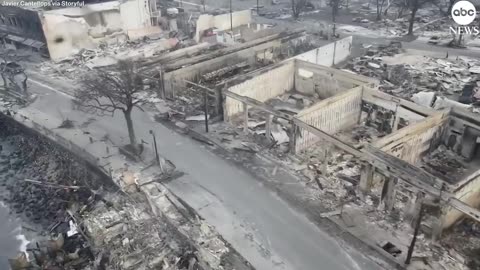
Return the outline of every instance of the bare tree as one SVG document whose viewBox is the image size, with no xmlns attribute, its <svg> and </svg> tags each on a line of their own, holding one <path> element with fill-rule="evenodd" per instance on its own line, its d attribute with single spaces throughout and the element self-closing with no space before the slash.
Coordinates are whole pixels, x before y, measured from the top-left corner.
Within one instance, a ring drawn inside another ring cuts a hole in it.
<svg viewBox="0 0 480 270">
<path fill-rule="evenodd" d="M 341 0 L 330 0 L 329 4 L 331 7 L 332 11 L 332 15 L 333 29 L 332 34 L 335 38 L 336 34 L 336 18 L 339 12 L 340 4 L 341 4 Z"/>
<path fill-rule="evenodd" d="M 305 8 L 307 4 L 307 0 L 291 0 L 292 16 L 295 18 L 293 19 L 298 19 L 298 18 L 300 14 Z"/>
<path fill-rule="evenodd" d="M 378 21 L 382 19 L 383 8 L 385 4 L 386 0 L 376 0 L 376 20 Z M 388 10 L 388 7 L 387 8 Z M 386 13 L 385 14 L 386 16 Z"/>
<path fill-rule="evenodd" d="M 433 3 L 436 1 L 434 0 L 407 0 L 406 2 L 407 6 L 411 13 L 410 16 L 409 20 L 408 35 L 413 35 L 413 28 L 416 16 L 418 9 L 422 8 L 425 4 L 429 3 Z"/>
<path fill-rule="evenodd" d="M 144 99 L 139 98 L 139 93 L 143 91 L 143 84 L 142 80 L 138 74 L 136 64 L 130 61 L 120 61 L 114 69 L 110 70 L 99 70 L 86 76 L 81 79 L 80 88 L 75 94 L 75 103 L 81 107 L 94 112 L 113 115 L 114 111 L 121 111 L 125 117 L 130 143 L 135 152 L 139 150 L 132 120 L 132 112 L 135 107 L 141 109 L 141 105 L 146 103 Z"/>
</svg>

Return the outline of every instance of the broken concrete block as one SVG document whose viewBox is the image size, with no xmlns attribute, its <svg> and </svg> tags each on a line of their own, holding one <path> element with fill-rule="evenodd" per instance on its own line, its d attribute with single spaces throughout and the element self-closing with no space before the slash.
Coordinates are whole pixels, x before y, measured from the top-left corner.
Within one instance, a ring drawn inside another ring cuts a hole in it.
<svg viewBox="0 0 480 270">
<path fill-rule="evenodd" d="M 205 119 L 205 115 L 203 114 L 200 115 L 190 116 L 185 119 L 187 121 L 204 121 Z M 210 117 L 210 115 L 207 115 L 207 119 L 211 118 Z"/>
<path fill-rule="evenodd" d="M 272 130 L 271 134 L 273 138 L 277 143 L 277 144 L 281 144 L 289 142 L 289 137 L 286 131 L 279 125 L 274 125 L 272 129 Z"/>
<path fill-rule="evenodd" d="M 308 99 L 305 98 L 302 100 L 304 107 L 310 107 L 313 103 L 314 102 Z"/>
<path fill-rule="evenodd" d="M 428 107 L 432 107 L 433 103 L 435 99 L 436 93 L 434 92 L 428 92 L 424 91 L 414 94 L 411 98 L 413 102 L 422 106 Z"/>
<path fill-rule="evenodd" d="M 370 62 L 369 61 L 368 66 L 373 68 L 378 69 L 381 67 L 380 65 L 372 62 Z"/>
<path fill-rule="evenodd" d="M 470 68 L 469 71 L 470 73 L 479 74 L 480 74 L 480 66 L 474 66 Z"/>
<path fill-rule="evenodd" d="M 254 121 L 248 121 L 248 127 L 253 129 L 263 125 L 265 125 L 266 121 L 258 121 L 260 122 Z"/>
<path fill-rule="evenodd" d="M 437 110 L 448 108 L 458 108 L 469 109 L 473 106 L 469 105 L 463 104 L 459 102 L 449 99 L 445 97 L 437 97 L 433 107 Z"/>
<path fill-rule="evenodd" d="M 174 123 L 176 124 L 175 125 L 180 128 L 183 129 L 187 129 L 188 127 L 188 125 L 183 122 L 178 121 Z"/>
</svg>

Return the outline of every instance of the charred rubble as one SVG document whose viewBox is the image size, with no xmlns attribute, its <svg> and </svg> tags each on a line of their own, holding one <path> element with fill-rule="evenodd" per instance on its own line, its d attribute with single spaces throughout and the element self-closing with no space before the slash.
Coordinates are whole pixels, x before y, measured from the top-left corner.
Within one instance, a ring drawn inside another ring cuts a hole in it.
<svg viewBox="0 0 480 270">
<path fill-rule="evenodd" d="M 208 263 L 204 262 L 195 245 L 185 236 L 179 233 L 177 226 L 167 219 L 153 213 L 143 193 L 138 192 L 130 194 L 123 193 L 109 178 L 86 165 L 80 160 L 59 146 L 50 141 L 8 121 L 0 121 L 0 168 L 0 199 L 5 202 L 13 215 L 20 217 L 25 228 L 32 232 L 34 240 L 27 247 L 27 251 L 19 253 L 15 258 L 10 259 L 11 269 L 186 269 L 193 270 L 208 269 Z M 236 256 L 224 251 L 221 260 L 225 269 L 232 269 L 237 267 L 228 256 Z"/>
</svg>

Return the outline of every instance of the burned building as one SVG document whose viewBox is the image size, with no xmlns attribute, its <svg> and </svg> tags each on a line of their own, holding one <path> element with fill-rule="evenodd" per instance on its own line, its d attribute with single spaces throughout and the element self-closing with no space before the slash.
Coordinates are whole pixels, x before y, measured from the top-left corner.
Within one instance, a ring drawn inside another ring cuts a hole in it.
<svg viewBox="0 0 480 270">
<path fill-rule="evenodd" d="M 162 31 L 159 25 L 160 12 L 157 8 L 155 1 L 141 0 L 131 0 L 127 1 L 105 1 L 94 4 L 79 2 L 57 6 L 53 4 L 39 4 L 48 2 L 39 2 L 38 7 L 22 6 L 3 6 L 0 10 L 0 31 L 4 33 L 3 38 L 4 42 L 15 47 L 22 46 L 32 47 L 38 50 L 42 49 L 46 52 L 48 46 L 48 52 L 51 59 L 57 61 L 73 55 L 84 49 L 95 49 L 100 42 L 122 42 L 128 39 L 137 39 L 142 37 L 161 33 Z"/>
<path fill-rule="evenodd" d="M 27 47 L 46 53 L 45 38 L 42 28 L 42 24 L 37 10 L 31 9 L 26 9 L 21 7 L 11 6 L 2 6 L 0 9 L 0 36 L 4 46 L 9 46 L 12 48 L 23 47 Z"/>
</svg>

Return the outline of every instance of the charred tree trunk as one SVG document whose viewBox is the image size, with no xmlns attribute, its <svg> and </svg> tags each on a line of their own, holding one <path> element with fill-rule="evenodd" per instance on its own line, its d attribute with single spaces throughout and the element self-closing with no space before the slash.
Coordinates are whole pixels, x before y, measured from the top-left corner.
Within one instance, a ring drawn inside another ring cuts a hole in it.
<svg viewBox="0 0 480 270">
<path fill-rule="evenodd" d="M 414 3 L 415 5 L 411 11 L 411 15 L 409 21 L 408 35 L 413 35 L 413 28 L 415 20 L 416 13 L 418 9 L 417 5 L 418 1 L 419 0 L 415 0 Z"/>
<path fill-rule="evenodd" d="M 341 0 L 332 0 L 332 21 L 333 25 L 332 36 L 335 37 L 336 35 L 336 18 L 338 13 L 339 5 L 339 1 Z"/>
<path fill-rule="evenodd" d="M 381 14 L 380 5 L 380 1 L 378 0 L 376 0 L 376 20 L 379 21 L 381 20 Z"/>
<path fill-rule="evenodd" d="M 2 76 L 3 83 L 5 90 L 8 90 L 8 84 L 7 79 L 3 73 L 1 73 L 1 78 Z"/>
<path fill-rule="evenodd" d="M 22 82 L 22 90 L 25 95 L 27 92 L 27 82 L 28 78 L 26 75 L 24 79 Z"/>
<path fill-rule="evenodd" d="M 452 9 L 455 2 L 455 0 L 449 0 L 449 6 L 447 11 L 447 15 L 448 15 L 450 14 Z"/>
<path fill-rule="evenodd" d="M 295 0 L 291 0 L 292 8 L 292 15 L 294 19 L 298 19 L 299 15 L 299 13 L 297 9 L 297 4 Z"/>
<path fill-rule="evenodd" d="M 137 152 L 138 148 L 135 132 L 134 130 L 132 118 L 131 119 L 132 108 L 126 109 L 128 110 L 123 111 L 127 126 L 130 144 Z"/>
</svg>

